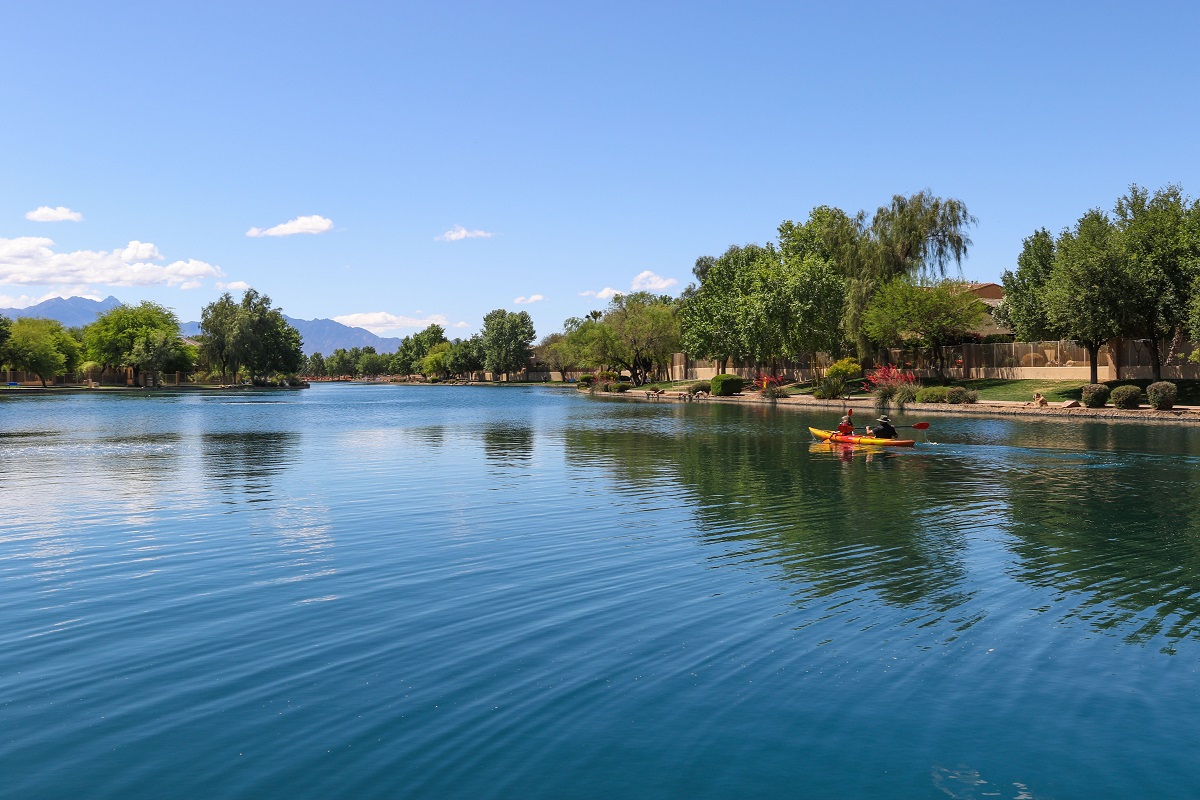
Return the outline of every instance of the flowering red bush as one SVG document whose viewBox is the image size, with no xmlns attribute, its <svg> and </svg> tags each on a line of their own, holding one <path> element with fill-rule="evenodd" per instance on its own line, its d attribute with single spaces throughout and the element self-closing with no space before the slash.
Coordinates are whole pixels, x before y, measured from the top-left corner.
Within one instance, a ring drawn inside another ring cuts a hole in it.
<svg viewBox="0 0 1200 800">
<path fill-rule="evenodd" d="M 912 385 L 917 383 L 917 377 L 912 373 L 903 371 L 891 365 L 883 365 L 870 372 L 864 380 L 863 391 L 870 393 L 881 387 L 895 388 L 904 385 Z"/>
<path fill-rule="evenodd" d="M 762 373 L 756 374 L 754 384 L 765 390 L 769 386 L 774 386 L 778 387 L 783 385 L 784 379 L 780 376 L 773 376 Z"/>
</svg>

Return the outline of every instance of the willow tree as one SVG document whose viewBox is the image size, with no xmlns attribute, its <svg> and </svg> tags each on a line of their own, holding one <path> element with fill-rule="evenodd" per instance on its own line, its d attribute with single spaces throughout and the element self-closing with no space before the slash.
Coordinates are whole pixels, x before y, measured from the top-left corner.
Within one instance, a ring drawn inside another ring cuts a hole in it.
<svg viewBox="0 0 1200 800">
<path fill-rule="evenodd" d="M 868 227 L 864 225 L 865 215 L 859 215 L 859 237 L 855 247 L 843 253 L 848 282 L 847 289 L 846 327 L 857 348 L 860 359 L 867 360 L 871 357 L 871 343 L 864 327 L 864 316 L 877 289 L 901 276 L 916 279 L 944 278 L 951 262 L 959 269 L 971 242 L 966 230 L 977 222 L 961 200 L 938 198 L 926 190 L 910 196 L 894 195 L 890 204 L 877 209 Z"/>
</svg>

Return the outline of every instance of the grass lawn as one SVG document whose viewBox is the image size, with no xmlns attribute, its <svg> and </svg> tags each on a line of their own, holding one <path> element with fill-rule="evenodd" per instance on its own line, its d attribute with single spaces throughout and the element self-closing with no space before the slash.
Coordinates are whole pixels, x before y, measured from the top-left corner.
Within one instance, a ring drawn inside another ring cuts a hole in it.
<svg viewBox="0 0 1200 800">
<path fill-rule="evenodd" d="M 957 382 L 958 384 L 978 392 L 980 400 L 994 400 L 1032 402 L 1034 392 L 1041 392 L 1050 403 L 1081 399 L 1081 388 L 1088 382 L 1076 380 L 1007 379 L 980 379 Z M 1173 381 L 1179 392 L 1178 403 L 1186 405 L 1200 405 L 1200 381 L 1192 380 Z M 1138 385 L 1144 392 L 1151 380 L 1124 380 L 1106 382 L 1110 389 L 1123 384 Z"/>
<path fill-rule="evenodd" d="M 1058 403 L 1069 400 L 1079 400 L 1081 396 L 1081 389 L 1088 381 L 1074 380 L 1015 379 L 978 379 L 956 382 L 960 385 L 978 392 L 980 400 L 1016 401 L 1031 402 L 1035 392 L 1040 392 L 1051 403 Z"/>
</svg>

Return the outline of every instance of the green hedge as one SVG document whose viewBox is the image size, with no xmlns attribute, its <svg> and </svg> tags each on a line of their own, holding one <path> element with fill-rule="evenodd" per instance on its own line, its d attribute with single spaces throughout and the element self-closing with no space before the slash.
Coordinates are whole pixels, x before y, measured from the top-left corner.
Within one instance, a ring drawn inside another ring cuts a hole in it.
<svg viewBox="0 0 1200 800">
<path fill-rule="evenodd" d="M 1091 408 L 1100 408 L 1105 406 L 1109 399 L 1110 395 L 1110 391 L 1109 387 L 1103 384 L 1089 384 L 1082 387 L 1081 394 L 1081 398 L 1084 406 Z"/>
<path fill-rule="evenodd" d="M 944 403 L 948 402 L 947 396 L 949 387 L 943 386 L 929 386 L 920 388 L 916 395 L 916 402 L 921 403 Z"/>
<path fill-rule="evenodd" d="M 721 374 L 713 377 L 710 382 L 710 386 L 711 394 L 715 396 L 731 396 L 741 391 L 745 384 L 744 379 L 738 376 L 729 374 Z"/>
<path fill-rule="evenodd" d="M 1140 404 L 1142 397 L 1142 392 L 1139 387 L 1131 385 L 1123 385 L 1115 388 L 1111 394 L 1111 400 L 1114 406 L 1121 409 L 1136 409 Z"/>
<path fill-rule="evenodd" d="M 1146 390 L 1148 404 L 1155 410 L 1167 410 L 1172 408 L 1178 399 L 1178 392 L 1175 384 L 1167 381 L 1159 381 L 1149 385 Z"/>
</svg>

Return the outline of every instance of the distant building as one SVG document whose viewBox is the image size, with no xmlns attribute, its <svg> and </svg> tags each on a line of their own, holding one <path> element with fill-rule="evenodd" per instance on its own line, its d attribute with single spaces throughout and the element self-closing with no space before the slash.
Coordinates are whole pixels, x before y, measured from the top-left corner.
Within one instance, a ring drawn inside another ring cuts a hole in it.
<svg viewBox="0 0 1200 800">
<path fill-rule="evenodd" d="M 994 311 L 1004 299 L 1004 289 L 1002 285 L 992 282 L 966 284 L 967 288 L 986 305 L 987 316 L 980 325 L 980 329 L 976 331 L 980 336 L 999 335 L 1012 335 L 1014 332 L 997 324 L 993 318 Z"/>
</svg>

